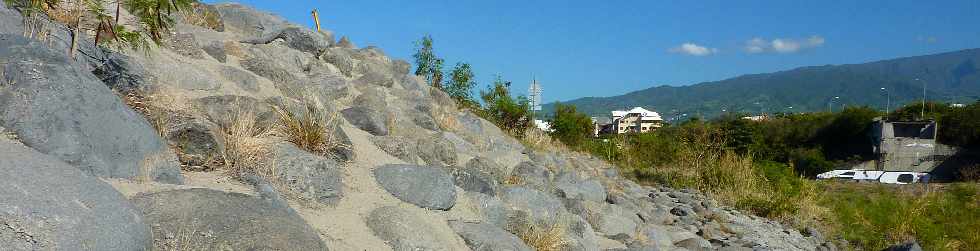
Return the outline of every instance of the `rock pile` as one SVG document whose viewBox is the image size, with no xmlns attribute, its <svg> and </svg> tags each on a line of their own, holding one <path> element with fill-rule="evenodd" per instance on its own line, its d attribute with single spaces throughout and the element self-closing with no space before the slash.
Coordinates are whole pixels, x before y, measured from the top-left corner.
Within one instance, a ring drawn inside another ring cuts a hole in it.
<svg viewBox="0 0 980 251">
<path fill-rule="evenodd" d="M 10 10 L 0 6 L 0 67 L 5 73 L 0 81 L 0 127 L 15 133 L 22 145 L 0 138 L 0 175 L 15 183 L 0 187 L 0 245 L 18 250 L 51 249 L 126 250 L 193 246 L 206 249 L 285 250 L 533 250 L 549 246 L 569 250 L 831 250 L 835 248 L 816 234 L 807 235 L 779 223 L 730 209 L 695 191 L 639 185 L 620 176 L 613 165 L 587 155 L 531 150 L 486 120 L 456 106 L 451 97 L 409 74 L 410 63 L 389 58 L 377 47 L 358 48 L 345 37 L 336 42 L 332 31 L 315 32 L 241 4 L 199 5 L 195 13 L 218 13 L 200 24 L 181 19 L 164 46 L 150 53 L 99 50 L 105 57 L 83 62 L 70 61 L 59 49 L 21 36 Z M 326 156 L 305 151 L 273 133 L 254 136 L 269 142 L 270 167 L 263 177 L 239 178 L 221 171 L 223 126 L 229 125 L 231 116 L 245 110 L 255 114 L 260 128 L 272 128 L 276 119 L 272 105 L 293 109 L 310 100 L 342 122 L 333 134 L 340 144 Z M 169 97 L 171 101 L 148 104 L 169 116 L 164 126 L 152 125 L 113 93 L 137 92 L 144 97 Z M 255 191 L 234 191 L 251 184 Z M 131 192 L 129 187 L 144 187 L 142 192 Z"/>
</svg>

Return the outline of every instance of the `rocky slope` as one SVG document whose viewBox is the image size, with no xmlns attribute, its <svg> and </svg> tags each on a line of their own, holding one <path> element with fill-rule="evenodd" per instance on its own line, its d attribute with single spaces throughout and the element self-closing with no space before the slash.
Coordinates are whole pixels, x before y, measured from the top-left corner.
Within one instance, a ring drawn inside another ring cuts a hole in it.
<svg viewBox="0 0 980 251">
<path fill-rule="evenodd" d="M 162 47 L 149 52 L 113 51 L 92 46 L 91 41 L 82 40 L 82 55 L 73 60 L 66 57 L 65 28 L 49 23 L 53 35 L 43 40 L 24 38 L 19 13 L 0 6 L 0 177 L 9 182 L 0 187 L 0 246 L 21 250 L 134 250 L 157 249 L 200 250 L 531 250 L 549 245 L 561 250 L 834 250 L 816 231 L 806 233 L 728 208 L 694 191 L 642 186 L 621 177 L 614 166 L 586 155 L 531 150 L 487 121 L 455 106 L 451 98 L 410 75 L 410 63 L 389 58 L 377 47 L 356 48 L 347 38 L 336 40 L 330 31 L 315 32 L 286 22 L 283 18 L 238 4 L 198 5 L 197 13 L 214 13 L 217 21 L 193 22 L 193 18 L 181 18 Z M 215 158 L 225 146 L 219 129 L 241 110 L 254 112 L 260 124 L 268 125 L 276 120 L 271 104 L 295 108 L 311 96 L 341 121 L 334 134 L 344 144 L 326 157 L 309 153 L 275 135 L 262 135 L 275 168 L 264 176 L 232 177 Z M 534 236 L 556 237 L 547 244 Z"/>
</svg>

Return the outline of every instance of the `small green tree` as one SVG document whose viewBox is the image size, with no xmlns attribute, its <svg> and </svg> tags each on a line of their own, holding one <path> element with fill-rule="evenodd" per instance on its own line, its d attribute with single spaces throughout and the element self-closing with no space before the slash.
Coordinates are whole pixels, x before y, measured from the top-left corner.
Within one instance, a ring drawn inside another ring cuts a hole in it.
<svg viewBox="0 0 980 251">
<path fill-rule="evenodd" d="M 943 143 L 969 148 L 980 148 L 980 101 L 968 106 L 960 108 L 953 108 L 939 120 L 939 140 Z"/>
<path fill-rule="evenodd" d="M 485 118 L 492 121 L 500 127 L 506 130 L 511 134 L 518 137 L 523 137 L 525 130 L 531 126 L 530 108 L 528 100 L 524 96 L 512 97 L 509 90 L 510 82 L 504 81 L 500 75 L 497 75 L 492 86 L 488 86 L 487 90 L 480 93 L 485 106 L 482 113 Z"/>
<path fill-rule="evenodd" d="M 449 75 L 450 77 L 444 88 L 447 93 L 457 101 L 457 103 L 464 107 L 476 107 L 477 103 L 473 99 L 472 94 L 472 90 L 476 83 L 474 80 L 474 74 L 470 64 L 462 62 L 455 65 Z"/>
<path fill-rule="evenodd" d="M 415 60 L 416 66 L 415 76 L 424 76 L 428 84 L 435 87 L 440 88 L 441 86 L 443 60 L 437 57 L 434 52 L 433 45 L 433 41 L 431 35 L 426 35 L 416 42 L 416 53 L 412 55 Z"/>
<path fill-rule="evenodd" d="M 124 7 L 138 18 L 142 31 L 149 35 L 150 39 L 159 45 L 163 38 L 163 33 L 167 31 L 173 27 L 175 21 L 171 17 L 171 13 L 190 10 L 195 0 L 125 0 Z"/>
<path fill-rule="evenodd" d="M 555 106 L 555 110 L 553 118 L 549 121 L 552 131 L 550 132 L 551 136 L 556 138 L 568 146 L 579 146 L 585 140 L 592 135 L 594 127 L 591 118 L 587 115 L 578 111 L 574 105 L 564 105 L 558 102 Z"/>
</svg>

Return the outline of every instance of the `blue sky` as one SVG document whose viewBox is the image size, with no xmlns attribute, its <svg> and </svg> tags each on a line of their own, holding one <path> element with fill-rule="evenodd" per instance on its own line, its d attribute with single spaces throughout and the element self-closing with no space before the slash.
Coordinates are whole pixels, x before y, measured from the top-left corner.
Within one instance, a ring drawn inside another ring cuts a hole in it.
<svg viewBox="0 0 980 251">
<path fill-rule="evenodd" d="M 514 92 L 525 93 L 532 74 L 543 84 L 545 102 L 591 96 L 611 96 L 659 85 L 685 85 L 728 78 L 744 74 L 772 72 L 801 66 L 856 63 L 980 47 L 980 0 L 944 1 L 901 0 L 881 1 L 651 1 L 514 1 L 508 0 L 406 1 L 384 0 L 332 1 L 270 1 L 242 0 L 241 2 L 278 14 L 294 22 L 311 26 L 310 9 L 318 8 L 323 28 L 348 37 L 359 46 L 376 45 L 392 57 L 409 60 L 414 48 L 413 42 L 428 33 L 434 37 L 436 54 L 446 59 L 447 67 L 461 61 L 472 63 L 481 89 L 498 73 L 514 83 Z"/>
</svg>

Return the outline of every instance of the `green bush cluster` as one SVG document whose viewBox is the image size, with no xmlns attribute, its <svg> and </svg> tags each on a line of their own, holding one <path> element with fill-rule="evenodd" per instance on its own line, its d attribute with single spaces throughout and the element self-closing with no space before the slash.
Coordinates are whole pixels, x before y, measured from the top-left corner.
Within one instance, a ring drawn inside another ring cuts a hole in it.
<svg viewBox="0 0 980 251">
<path fill-rule="evenodd" d="M 593 126 L 592 119 L 587 115 L 577 111 L 575 106 L 559 104 L 555 104 L 555 113 L 549 121 L 551 128 L 550 136 L 559 140 L 564 144 L 570 146 L 578 146 L 593 136 Z"/>
<path fill-rule="evenodd" d="M 484 103 L 483 108 L 477 112 L 514 136 L 522 137 L 525 131 L 533 125 L 529 102 L 524 96 L 513 96 L 510 92 L 510 82 L 505 82 L 499 74 L 495 79 L 494 83 L 485 91 L 481 91 L 480 95 Z"/>
<path fill-rule="evenodd" d="M 819 202 L 833 212 L 833 221 L 840 235 L 854 246 L 867 250 L 880 250 L 897 243 L 915 239 L 923 246 L 924 250 L 972 250 L 980 245 L 980 187 L 975 183 L 962 183 L 941 187 L 910 186 L 902 187 L 886 186 L 874 184 L 859 184 L 821 183 L 821 188 L 829 192 Z"/>
</svg>

